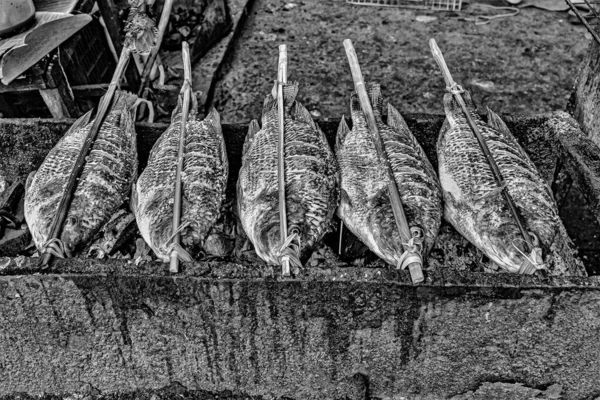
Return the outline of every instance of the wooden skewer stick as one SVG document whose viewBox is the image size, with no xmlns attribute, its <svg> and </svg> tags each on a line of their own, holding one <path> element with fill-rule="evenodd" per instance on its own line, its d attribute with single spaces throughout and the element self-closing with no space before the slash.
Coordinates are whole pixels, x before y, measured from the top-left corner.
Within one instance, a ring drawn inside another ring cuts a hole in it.
<svg viewBox="0 0 600 400">
<path fill-rule="evenodd" d="M 451 92 L 461 108 L 471 129 L 476 137 L 492 171 L 495 180 L 498 186 L 502 188 L 502 193 L 525 241 L 529 247 L 528 251 L 532 251 L 535 247 L 528 232 L 526 230 L 513 199 L 508 191 L 501 173 L 488 147 L 486 142 L 472 118 L 468 109 L 461 95 L 462 90 L 457 90 L 460 88 L 453 79 L 444 58 L 442 53 L 434 39 L 430 39 L 430 47 L 434 58 L 442 73 L 448 89 Z"/>
<path fill-rule="evenodd" d="M 355 50 L 350 39 L 347 39 L 343 42 L 349 62 L 355 86 L 356 91 L 358 95 L 362 110 L 373 139 L 374 144 L 387 172 L 388 178 L 388 190 L 395 220 L 402 239 L 408 243 L 411 238 L 410 230 L 390 163 L 382 140 L 379 133 L 371 104 L 367 93 Z M 408 265 L 413 283 L 423 282 L 424 278 L 422 271 L 422 259 L 420 254 L 411 250 L 408 245 L 403 245 L 405 252 L 410 252 L 403 265 Z"/>
<path fill-rule="evenodd" d="M 287 45 L 280 45 L 279 48 L 277 94 L 278 118 L 279 131 L 278 152 L 278 178 L 279 200 L 280 228 L 280 232 L 281 244 L 285 243 L 287 236 L 287 220 L 286 209 L 285 186 L 285 164 L 284 155 L 285 133 L 283 86 L 287 81 Z M 281 256 L 282 276 L 290 276 L 290 261 L 289 256 Z"/>
<path fill-rule="evenodd" d="M 141 76 L 140 84 L 138 92 L 138 96 L 143 96 L 144 90 L 147 86 L 150 73 L 155 62 L 168 24 L 170 15 L 174 0 L 165 0 L 165 2 L 161 13 L 161 17 L 159 22 L 157 39 L 155 44 L 152 48 L 148 58 L 144 66 Z"/>
<path fill-rule="evenodd" d="M 70 176 L 64 193 L 59 204 L 57 213 L 53 219 L 50 231 L 49 240 L 54 239 L 59 237 L 62 231 L 64 222 L 66 218 L 77 185 L 77 181 L 82 171 L 85 164 L 85 160 L 96 138 L 114 96 L 114 94 L 124 73 L 130 57 L 130 50 L 125 46 L 122 51 L 117 65 L 109 86 L 105 95 L 101 98 L 97 113 L 81 150 L 76 161 Z M 41 261 L 41 266 L 47 266 L 51 259 L 51 254 L 47 251 L 42 254 Z"/>
<path fill-rule="evenodd" d="M 184 82 L 181 89 L 183 95 L 183 99 L 181 121 L 181 129 L 179 141 L 177 168 L 175 186 L 174 206 L 173 217 L 173 233 L 174 231 L 173 243 L 179 244 L 180 238 L 179 228 L 181 217 L 182 195 L 182 188 L 181 179 L 184 157 L 184 153 L 186 133 L 186 126 L 189 112 L 192 88 L 191 85 L 192 73 L 189 46 L 185 40 L 182 44 L 182 54 L 184 69 Z M 176 251 L 172 250 L 170 256 L 170 272 L 175 273 L 179 272 L 179 259 Z"/>
</svg>

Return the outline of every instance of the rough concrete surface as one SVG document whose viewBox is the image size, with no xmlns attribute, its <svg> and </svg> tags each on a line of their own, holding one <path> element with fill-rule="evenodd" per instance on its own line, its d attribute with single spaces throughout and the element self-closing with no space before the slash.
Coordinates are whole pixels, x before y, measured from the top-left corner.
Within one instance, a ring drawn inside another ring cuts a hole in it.
<svg viewBox="0 0 600 400">
<path fill-rule="evenodd" d="M 89 384 L 103 394 L 132 392 L 139 388 L 158 389 L 176 381 L 189 390 L 224 391 L 275 398 L 359 398 L 367 387 L 369 398 L 447 398 L 479 391 L 487 381 L 514 383 L 542 392 L 553 385 L 560 385 L 562 399 L 584 399 L 600 392 L 600 345 L 596 339 L 600 324 L 600 291 L 596 288 L 571 287 L 549 288 L 439 287 L 416 287 L 389 282 L 314 282 L 262 280 L 212 280 L 185 276 L 61 275 L 0 277 L 0 394 L 74 393 Z"/>
</svg>

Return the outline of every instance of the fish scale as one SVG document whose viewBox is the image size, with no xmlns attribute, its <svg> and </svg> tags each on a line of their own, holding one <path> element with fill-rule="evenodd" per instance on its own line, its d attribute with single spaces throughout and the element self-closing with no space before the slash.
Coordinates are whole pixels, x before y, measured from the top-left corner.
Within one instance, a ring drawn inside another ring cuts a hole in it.
<svg viewBox="0 0 600 400">
<path fill-rule="evenodd" d="M 464 236 L 496 263 L 509 272 L 518 272 L 525 259 L 522 253 L 527 254 L 522 236 L 496 181 L 487 160 L 460 107 L 449 93 L 443 97 L 447 120 L 442 128 L 437 145 L 440 178 L 445 199 L 445 218 Z M 554 254 L 554 262 L 549 271 L 553 274 L 567 273 L 577 275 L 584 274 L 581 263 L 574 258 L 569 239 L 561 220 L 551 191 L 528 156 L 500 118 L 488 108 L 488 123 L 483 123 L 469 95 L 466 91 L 463 95 L 471 116 L 486 142 L 504 180 L 506 187 L 522 217 L 526 229 L 538 238 L 546 260 L 551 248 L 560 249 Z"/>
<path fill-rule="evenodd" d="M 405 240 L 401 238 L 394 215 L 388 192 L 388 176 L 383 161 L 377 151 L 356 95 L 353 95 L 351 101 L 351 115 L 354 126 L 350 132 L 343 118 L 340 124 L 336 149 L 336 155 L 340 166 L 342 198 L 338 210 L 338 214 L 346 226 L 376 254 L 390 264 L 399 267 L 404 250 L 402 244 Z M 379 85 L 375 84 L 370 86 L 369 92 L 378 129 L 386 151 L 407 219 L 410 227 L 416 226 L 423 230 L 423 254 L 427 254 L 435 242 L 441 222 L 442 207 L 441 202 L 441 190 L 434 170 L 422 149 L 395 108 L 388 104 L 388 120 L 387 124 L 382 121 L 383 102 Z"/>
<path fill-rule="evenodd" d="M 117 90 L 112 105 L 100 129 L 97 137 L 88 155 L 70 206 L 60 238 L 70 252 L 79 251 L 108 220 L 127 198 L 137 173 L 137 160 L 136 139 L 133 113 L 130 109 L 137 99 L 135 95 Z M 25 217 L 37 248 L 41 250 L 47 241 L 54 215 L 58 212 L 59 203 L 65 191 L 69 177 L 91 127 L 90 112 L 79 119 L 48 154 L 38 171 L 28 179 L 25 201 Z"/>
<path fill-rule="evenodd" d="M 286 206 L 288 229 L 288 235 L 298 230 L 300 247 L 293 253 L 297 263 L 307 258 L 314 247 L 331 227 L 331 220 L 338 201 L 338 171 L 334 156 L 324 135 L 305 108 L 295 100 L 298 89 L 298 83 L 284 84 L 284 94 L 285 116 L 284 121 L 285 143 L 284 147 Z M 258 255 L 268 263 L 278 265 L 281 254 L 279 205 L 278 192 L 278 151 L 279 129 L 276 99 L 269 95 L 264 103 L 261 129 L 255 120 L 251 123 L 248 135 L 244 144 L 242 165 L 237 185 L 237 198 L 238 212 L 244 230 L 253 244 Z"/>
<path fill-rule="evenodd" d="M 203 246 L 215 223 L 221 214 L 221 206 L 224 199 L 229 168 L 219 115 L 213 108 L 204 120 L 200 120 L 197 110 L 197 99 L 192 95 L 192 104 L 187 122 L 183 164 L 181 179 L 182 191 L 182 209 L 180 226 L 186 226 L 181 233 L 181 243 L 184 249 L 195 256 L 202 251 L 211 252 Z M 134 212 L 141 234 L 158 257 L 165 262 L 169 261 L 170 252 L 169 248 L 173 234 L 172 222 L 173 218 L 177 161 L 181 128 L 182 99 L 180 95 L 177 107 L 173 113 L 171 125 L 161 136 L 152 148 L 147 166 L 136 184 L 133 204 Z"/>
</svg>

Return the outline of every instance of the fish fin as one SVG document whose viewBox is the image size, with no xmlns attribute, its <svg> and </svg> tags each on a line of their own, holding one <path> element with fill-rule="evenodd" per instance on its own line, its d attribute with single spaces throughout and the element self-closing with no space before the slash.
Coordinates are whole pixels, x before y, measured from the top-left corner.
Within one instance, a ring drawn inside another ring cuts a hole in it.
<svg viewBox="0 0 600 400">
<path fill-rule="evenodd" d="M 489 107 L 486 106 L 488 119 L 487 124 L 491 127 L 495 129 L 505 136 L 513 138 L 513 136 L 508 127 L 498 114 L 494 113 Z"/>
<path fill-rule="evenodd" d="M 350 131 L 350 130 L 345 120 L 345 116 L 343 114 L 342 117 L 338 126 L 338 128 L 336 136 L 336 151 L 337 151 L 342 147 L 347 135 Z"/>
<path fill-rule="evenodd" d="M 223 167 L 225 171 L 229 171 L 229 167 L 226 149 L 222 128 L 220 117 L 220 115 L 217 110 L 213 107 L 211 107 L 209 114 L 205 117 L 205 121 L 214 129 L 214 131 L 219 138 L 218 140 L 221 152 L 221 160 L 223 163 Z"/>
<path fill-rule="evenodd" d="M 86 126 L 87 126 L 90 121 L 93 110 L 94 109 L 92 109 L 75 121 L 68 130 L 63 137 L 67 137 L 70 133 L 85 127 Z"/>
<path fill-rule="evenodd" d="M 370 85 L 369 92 L 368 92 L 374 114 L 377 119 L 377 117 L 381 118 L 383 111 L 383 98 L 381 94 L 381 88 L 380 84 L 374 84 L 376 83 Z"/>
<path fill-rule="evenodd" d="M 33 171 L 29 173 L 25 184 L 25 194 L 26 196 L 29 191 L 29 189 L 37 171 Z"/>
<path fill-rule="evenodd" d="M 466 105 L 467 105 L 468 110 L 476 113 L 477 109 L 477 106 L 473 100 L 471 96 L 469 91 L 465 90 L 464 89 L 464 93 L 461 94 Z"/>
<path fill-rule="evenodd" d="M 137 216 L 138 206 L 137 184 L 134 182 L 132 185 L 130 199 L 129 203 L 131 211 L 133 212 L 133 214 Z"/>
<path fill-rule="evenodd" d="M 249 125 L 248 130 L 245 141 L 243 146 L 243 150 L 242 154 L 246 154 L 257 132 L 260 131 L 260 127 L 258 121 L 256 120 L 252 120 Z"/>
<path fill-rule="evenodd" d="M 341 189 L 340 192 L 340 204 L 344 203 L 348 205 L 351 209 L 353 206 L 352 202 L 350 198 L 350 197 L 345 189 Z"/>
<path fill-rule="evenodd" d="M 198 110 L 198 101 L 196 93 L 192 90 L 190 88 L 190 98 L 191 102 L 190 107 L 190 113 L 197 114 Z M 220 119 L 219 122 L 220 124 Z"/>
<path fill-rule="evenodd" d="M 217 110 L 213 107 L 211 107 L 210 111 L 203 121 L 205 121 L 212 127 L 214 128 L 216 132 L 222 134 L 222 128 L 221 124 L 220 115 Z"/>
<path fill-rule="evenodd" d="M 387 125 L 399 132 L 405 131 L 409 131 L 408 126 L 403 118 L 399 112 L 388 102 L 388 114 Z"/>
<path fill-rule="evenodd" d="M 299 121 L 306 123 L 311 126 L 312 130 L 317 130 L 318 128 L 311 115 L 305 107 L 299 102 L 295 101 L 293 107 L 290 109 L 290 113 L 293 119 Z"/>
</svg>

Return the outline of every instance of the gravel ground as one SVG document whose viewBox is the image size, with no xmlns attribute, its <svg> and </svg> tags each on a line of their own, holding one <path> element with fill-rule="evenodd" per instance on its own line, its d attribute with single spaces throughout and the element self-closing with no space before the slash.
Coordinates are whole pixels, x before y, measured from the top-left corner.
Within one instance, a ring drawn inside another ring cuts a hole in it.
<svg viewBox="0 0 600 400">
<path fill-rule="evenodd" d="M 564 109 L 574 83 L 579 64 L 587 48 L 589 36 L 582 26 L 568 23 L 566 12 L 553 12 L 530 8 L 521 9 L 519 14 L 513 17 L 497 19 L 486 25 L 477 25 L 472 21 L 464 21 L 482 9 L 480 4 L 465 7 L 461 13 L 453 13 L 351 5 L 341 0 L 330 0 L 297 2 L 266 0 L 255 0 L 248 20 L 232 54 L 224 67 L 213 100 L 225 123 L 246 122 L 254 118 L 260 118 L 264 96 L 269 92 L 276 75 L 277 45 L 288 44 L 289 79 L 301 82 L 299 98 L 315 116 L 323 118 L 336 117 L 348 112 L 348 97 L 352 89 L 352 81 L 342 43 L 345 38 L 352 38 L 366 79 L 382 83 L 384 92 L 402 112 L 443 113 L 442 96 L 444 92 L 444 82 L 428 48 L 428 38 L 435 38 L 443 52 L 455 80 L 471 91 L 479 105 L 488 105 L 500 113 L 529 114 Z M 433 21 L 420 23 L 424 16 L 437 18 Z"/>
</svg>

